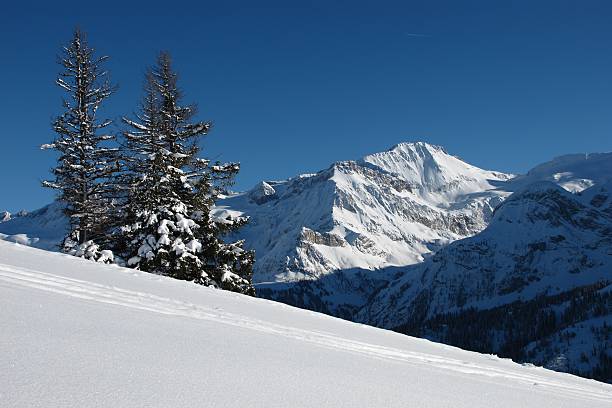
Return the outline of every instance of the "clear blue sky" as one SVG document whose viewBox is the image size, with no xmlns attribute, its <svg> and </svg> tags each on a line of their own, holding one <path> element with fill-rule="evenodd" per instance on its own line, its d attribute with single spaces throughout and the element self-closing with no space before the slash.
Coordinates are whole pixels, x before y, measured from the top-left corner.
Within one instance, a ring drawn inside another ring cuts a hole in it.
<svg viewBox="0 0 612 408">
<path fill-rule="evenodd" d="M 188 101 L 198 102 L 202 119 L 213 119 L 215 127 L 203 144 L 206 156 L 243 163 L 236 189 L 247 189 L 262 179 L 279 179 L 324 168 L 336 160 L 352 159 L 387 148 L 400 141 L 421 140 L 446 146 L 447 150 L 480 167 L 520 173 L 560 153 L 612 151 L 612 1 L 448 1 L 338 1 L 302 2 L 230 1 L 170 2 L 135 5 L 127 1 L 84 2 L 78 7 L 68 2 L 4 2 L 0 17 L 0 121 L 0 209 L 34 209 L 52 200 L 53 193 L 38 185 L 53 164 L 53 155 L 37 148 L 53 138 L 49 123 L 60 110 L 61 91 L 53 84 L 57 72 L 56 55 L 77 24 L 88 33 L 91 45 L 111 58 L 108 67 L 120 89 L 103 110 L 112 119 L 133 111 L 140 94 L 143 72 L 161 49 L 171 51 Z"/>
</svg>

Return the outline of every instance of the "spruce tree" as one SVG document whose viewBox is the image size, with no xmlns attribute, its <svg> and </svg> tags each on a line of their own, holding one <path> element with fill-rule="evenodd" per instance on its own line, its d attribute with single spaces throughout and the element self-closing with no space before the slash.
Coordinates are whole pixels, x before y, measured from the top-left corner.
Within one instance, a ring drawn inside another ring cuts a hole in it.
<svg viewBox="0 0 612 408">
<path fill-rule="evenodd" d="M 135 119 L 123 118 L 127 129 L 124 133 L 127 173 L 124 179 L 129 187 L 129 195 L 125 211 L 126 219 L 119 247 L 129 266 L 150 272 L 242 293 L 255 295 L 251 280 L 254 252 L 244 250 L 242 241 L 225 243 L 221 237 L 245 224 L 246 218 L 214 219 L 211 214 L 214 204 L 232 182 L 239 169 L 238 163 L 214 163 L 198 157 L 200 152 L 200 140 L 211 130 L 211 122 L 193 120 L 196 110 L 194 105 L 182 105 L 182 96 L 177 86 L 177 74 L 173 71 L 169 54 L 161 52 L 156 66 L 148 71 L 145 78 L 144 96 Z"/>
<path fill-rule="evenodd" d="M 105 131 L 112 121 L 98 119 L 98 110 L 106 99 L 114 93 L 114 87 L 109 83 L 108 73 L 102 67 L 108 56 L 97 57 L 87 42 L 84 34 L 77 28 L 70 43 L 62 49 L 62 55 L 58 60 L 63 69 L 56 80 L 56 84 L 66 93 L 63 103 L 64 112 L 54 120 L 53 126 L 56 136 L 52 143 L 43 145 L 42 149 L 54 149 L 59 155 L 56 167 L 51 170 L 54 178 L 43 182 L 43 186 L 58 190 L 58 199 L 65 203 L 65 213 L 70 219 L 70 231 L 63 244 L 64 251 L 79 256 L 102 261 L 112 261 L 112 256 L 106 251 L 101 251 L 99 245 L 107 243 L 109 226 L 112 222 L 111 209 L 115 192 L 111 180 L 118 169 L 116 148 L 109 145 L 116 137 Z"/>
</svg>

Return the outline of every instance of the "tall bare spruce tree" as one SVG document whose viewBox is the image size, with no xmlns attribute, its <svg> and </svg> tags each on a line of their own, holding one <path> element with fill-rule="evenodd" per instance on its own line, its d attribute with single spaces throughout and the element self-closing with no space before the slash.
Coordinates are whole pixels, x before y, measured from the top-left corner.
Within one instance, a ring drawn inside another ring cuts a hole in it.
<svg viewBox="0 0 612 408">
<path fill-rule="evenodd" d="M 244 225 L 246 219 L 229 217 L 222 219 L 214 218 L 211 214 L 214 204 L 232 182 L 240 166 L 236 163 L 213 163 L 199 157 L 201 138 L 209 132 L 212 123 L 205 121 L 192 121 L 197 109 L 192 105 L 181 105 L 182 95 L 177 86 L 177 76 L 172 68 L 169 54 L 161 53 L 155 67 L 146 74 L 144 96 L 135 119 L 123 118 L 128 129 L 124 133 L 125 145 L 124 158 L 128 171 L 123 179 L 129 190 L 129 195 L 124 213 L 126 217 L 122 239 L 118 240 L 118 251 L 126 259 L 129 266 L 139 269 L 201 284 L 253 295 L 252 272 L 254 253 L 244 249 L 242 241 L 225 243 L 221 236 Z"/>
<path fill-rule="evenodd" d="M 70 221 L 70 232 L 63 244 L 66 252 L 96 260 L 108 260 L 108 252 L 99 250 L 99 245 L 104 244 L 107 239 L 108 227 L 113 222 L 111 209 L 113 201 L 114 191 L 112 180 L 114 173 L 118 171 L 117 148 L 110 145 L 116 137 L 105 131 L 112 122 L 106 119 L 102 120 L 98 118 L 98 110 L 106 99 L 114 93 L 114 87 L 109 83 L 108 73 L 102 67 L 108 56 L 97 57 L 87 42 L 84 33 L 77 29 L 70 43 L 63 48 L 59 63 L 63 69 L 55 83 L 66 93 L 63 102 L 64 112 L 54 120 L 53 126 L 56 136 L 52 143 L 43 145 L 42 149 L 53 149 L 59 153 L 57 166 L 51 170 L 55 179 L 44 181 L 43 185 L 58 191 L 58 199 L 65 203 L 65 212 Z"/>
</svg>

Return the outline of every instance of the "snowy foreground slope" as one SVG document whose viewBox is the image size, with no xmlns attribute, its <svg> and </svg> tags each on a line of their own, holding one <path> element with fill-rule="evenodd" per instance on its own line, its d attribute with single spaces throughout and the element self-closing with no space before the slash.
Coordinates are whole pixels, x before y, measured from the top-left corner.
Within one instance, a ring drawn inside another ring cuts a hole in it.
<svg viewBox="0 0 612 408">
<path fill-rule="evenodd" d="M 256 299 L 113 266 L 105 266 L 8 242 L 0 243 L 0 405 L 10 407 L 71 407 L 75 406 L 168 407 L 360 407 L 593 407 L 612 407 L 612 389 L 610 385 L 437 344 L 260 299 Z"/>
</svg>

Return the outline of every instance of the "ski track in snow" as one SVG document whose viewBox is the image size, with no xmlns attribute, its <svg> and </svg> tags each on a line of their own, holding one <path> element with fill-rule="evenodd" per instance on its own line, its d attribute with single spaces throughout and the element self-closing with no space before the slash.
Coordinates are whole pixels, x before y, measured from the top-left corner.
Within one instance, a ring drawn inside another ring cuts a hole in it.
<svg viewBox="0 0 612 408">
<path fill-rule="evenodd" d="M 495 377 L 550 388 L 553 392 L 588 400 L 605 401 L 612 401 L 612 395 L 608 395 L 593 387 L 575 388 L 539 375 L 519 373 L 493 367 L 489 367 L 459 360 L 356 341 L 327 333 L 300 329 L 224 312 L 221 308 L 207 307 L 138 291 L 133 291 L 120 288 L 7 265 L 0 263 L 0 280 L 9 284 L 42 290 L 85 300 L 120 306 L 167 315 L 178 316 L 215 322 L 306 342 L 324 347 L 417 366 L 425 366 L 430 369 L 449 370 L 464 375 L 471 375 L 491 378 Z"/>
</svg>

